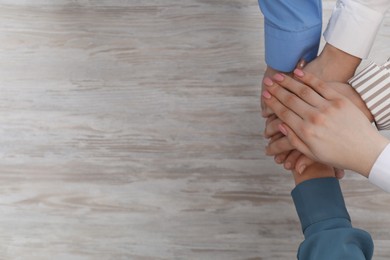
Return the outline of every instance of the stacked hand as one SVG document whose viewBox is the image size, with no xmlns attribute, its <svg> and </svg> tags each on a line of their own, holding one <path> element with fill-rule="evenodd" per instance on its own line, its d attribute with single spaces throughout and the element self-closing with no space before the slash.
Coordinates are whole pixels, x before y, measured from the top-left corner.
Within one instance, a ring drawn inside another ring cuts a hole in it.
<svg viewBox="0 0 390 260">
<path fill-rule="evenodd" d="M 268 124 L 268 128 L 278 128 L 283 135 L 279 140 L 286 138 L 289 144 L 283 141 L 283 145 L 289 146 L 298 150 L 313 160 L 322 162 L 343 169 L 350 169 L 367 176 L 373 164 L 380 153 L 389 142 L 386 138 L 382 137 L 373 127 L 363 112 L 346 97 L 332 88 L 332 83 L 326 83 L 317 78 L 313 74 L 305 73 L 301 70 L 295 70 L 294 74 L 301 82 L 282 74 L 276 74 L 272 79 L 268 78 L 264 81 L 267 86 L 263 94 L 266 105 L 279 117 Z M 271 143 L 267 150 L 270 155 L 275 150 L 280 151 L 280 147 L 277 147 L 271 137 Z"/>
<path fill-rule="evenodd" d="M 354 73 L 356 68 L 360 62 L 360 60 L 344 53 L 337 49 L 327 44 L 319 57 L 304 67 L 305 71 L 310 72 L 319 77 L 328 81 L 335 81 L 327 85 L 346 97 L 359 107 L 368 118 L 373 121 L 372 115 L 360 97 L 352 87 L 347 84 L 339 83 L 335 82 L 346 82 Z M 262 98 L 262 115 L 267 118 L 264 136 L 270 139 L 267 151 L 267 155 L 273 155 L 276 163 L 283 164 L 285 168 L 289 170 L 294 169 L 301 172 L 308 166 L 312 164 L 314 161 L 295 149 L 284 135 L 280 133 L 278 126 L 281 121 L 265 103 Z M 272 76 L 278 72 L 270 68 L 267 68 L 263 82 L 263 89 Z M 344 176 L 344 171 L 336 169 L 336 177 L 341 178 Z M 303 68 L 304 65 L 301 61 L 296 68 Z"/>
</svg>

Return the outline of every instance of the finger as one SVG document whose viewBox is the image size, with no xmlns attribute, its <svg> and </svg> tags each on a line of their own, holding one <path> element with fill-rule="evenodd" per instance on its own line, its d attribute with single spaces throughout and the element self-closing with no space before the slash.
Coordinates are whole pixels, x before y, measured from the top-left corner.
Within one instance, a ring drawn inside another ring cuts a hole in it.
<svg viewBox="0 0 390 260">
<path fill-rule="evenodd" d="M 324 82 L 313 74 L 307 72 L 303 72 L 303 71 L 299 69 L 295 69 L 294 72 L 294 76 L 295 76 L 301 81 L 314 90 L 324 98 L 329 100 L 335 97 L 337 97 L 335 90 L 334 90 L 330 88 L 326 87 Z"/>
<path fill-rule="evenodd" d="M 269 145 L 276 141 L 277 140 L 282 139 L 280 138 L 285 138 L 285 135 L 282 133 L 280 132 L 272 136 L 269 140 L 268 146 Z"/>
<path fill-rule="evenodd" d="M 345 174 L 345 171 L 342 169 L 335 168 L 335 175 L 337 179 L 342 180 L 340 179 L 344 178 Z"/>
<path fill-rule="evenodd" d="M 303 117 L 308 117 L 305 115 L 299 116 L 295 111 L 290 109 L 283 104 L 275 95 L 275 97 L 269 92 L 266 89 L 263 93 L 265 102 L 275 113 L 281 120 L 290 126 L 294 130 L 298 131 L 299 127 L 303 124 Z M 298 110 L 303 114 L 310 113 L 305 110 L 305 105 Z M 304 102 L 292 94 L 282 94 L 283 95 L 288 95 L 296 98 L 297 102 L 304 103 Z M 294 104 L 294 99 L 286 102 L 295 107 L 300 105 L 298 104 Z M 278 87 L 274 87 L 274 89 L 278 89 L 282 91 L 288 92 L 282 88 Z M 306 107 L 311 105 L 306 104 Z M 275 90 L 274 93 L 279 91 Z"/>
<path fill-rule="evenodd" d="M 291 146 L 292 146 L 296 149 L 310 158 L 315 158 L 315 157 L 309 148 L 298 136 L 289 126 L 284 123 L 279 126 L 282 133 L 285 134 Z"/>
<path fill-rule="evenodd" d="M 278 125 L 282 123 L 282 121 L 278 118 L 274 117 L 276 118 L 273 120 L 267 120 L 266 125 L 265 131 L 264 132 L 264 136 L 267 138 L 269 138 L 280 132 Z"/>
<path fill-rule="evenodd" d="M 290 143 L 287 137 L 282 137 L 284 138 L 281 138 L 272 142 L 270 142 L 266 148 L 266 154 L 270 156 L 272 156 L 280 154 L 286 152 L 288 152 L 295 149 Z"/>
<path fill-rule="evenodd" d="M 294 151 L 291 151 L 285 160 L 284 165 L 285 169 L 290 170 L 295 168 L 295 166 L 297 159 L 303 154 L 297 150 L 292 150 Z"/>
<path fill-rule="evenodd" d="M 313 164 L 315 161 L 303 154 L 301 154 L 297 160 L 294 168 L 298 173 L 302 174 L 306 168 Z"/>
<path fill-rule="evenodd" d="M 263 93 L 263 98 L 268 107 L 270 107 L 281 120 L 286 121 L 279 115 L 281 107 L 275 107 L 275 101 L 271 102 L 273 96 L 282 104 L 287 108 L 292 111 L 293 111 L 302 118 L 308 117 L 306 116 L 316 109 L 310 104 L 306 102 L 296 95 L 284 87 L 279 85 L 279 83 L 273 81 L 268 78 L 264 80 L 267 86 Z M 279 76 L 284 79 L 283 82 L 285 82 L 287 77 L 280 74 L 276 74 L 275 77 Z M 305 86 L 308 91 L 318 96 L 313 90 Z"/>
<path fill-rule="evenodd" d="M 275 114 L 270 115 L 268 118 L 267 116 L 266 123 L 267 124 L 274 120 L 278 118 Z"/>
<path fill-rule="evenodd" d="M 286 161 L 285 160 L 289 154 L 290 152 L 289 150 L 288 152 L 284 152 L 274 156 L 274 161 L 278 164 L 282 164 Z"/>
<path fill-rule="evenodd" d="M 324 98 L 313 90 L 312 88 L 288 76 L 279 73 L 275 75 L 274 74 L 273 80 L 274 80 L 281 86 L 285 89 L 289 90 L 288 91 L 293 93 L 301 99 L 312 106 L 315 106 L 324 102 Z"/>
<path fill-rule="evenodd" d="M 261 104 L 261 108 L 262 116 L 265 118 L 267 118 L 274 114 L 272 110 L 268 107 L 264 101 L 264 98 L 262 97 L 260 97 Z M 267 82 L 268 84 L 270 79 L 268 77 L 264 77 L 263 81 L 262 90 L 264 90 Z"/>
<path fill-rule="evenodd" d="M 265 99 L 261 98 L 261 108 L 262 106 L 261 114 L 263 118 L 267 118 L 273 115 L 274 114 L 272 110 L 268 107 L 264 101 L 264 100 Z"/>
</svg>

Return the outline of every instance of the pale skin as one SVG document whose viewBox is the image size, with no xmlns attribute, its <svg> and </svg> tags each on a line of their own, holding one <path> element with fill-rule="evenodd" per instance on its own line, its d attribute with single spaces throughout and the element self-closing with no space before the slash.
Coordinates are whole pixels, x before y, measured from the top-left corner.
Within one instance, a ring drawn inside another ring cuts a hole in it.
<svg viewBox="0 0 390 260">
<path fill-rule="evenodd" d="M 289 142 L 288 138 L 281 134 L 279 128 L 281 121 L 279 118 L 273 115 L 267 119 L 266 124 L 266 128 L 264 134 L 265 138 L 270 138 L 268 153 L 268 155 L 275 156 L 275 161 L 279 162 L 283 161 L 287 170 L 286 164 L 290 167 L 294 167 L 297 171 L 301 172 L 306 166 L 311 164 L 312 160 L 305 156 L 300 156 L 301 153 L 297 152 L 293 146 Z M 373 117 L 369 110 L 364 102 L 351 86 L 347 84 L 335 82 L 328 82 L 326 86 L 336 91 L 342 95 L 347 98 L 356 106 L 361 110 L 370 122 L 373 122 Z M 285 154 L 290 154 L 286 159 Z M 265 82 L 269 82 L 270 78 Z M 295 167 L 293 165 L 295 159 Z"/>
<path fill-rule="evenodd" d="M 306 168 L 303 174 L 299 174 L 295 171 L 292 171 L 293 176 L 295 183 L 295 185 L 298 185 L 303 182 L 312 179 L 323 178 L 327 178 L 331 177 L 335 178 L 336 177 L 334 169 L 330 166 L 315 162 Z"/>
<path fill-rule="evenodd" d="M 320 55 L 313 61 L 304 67 L 304 70 L 312 73 L 324 80 L 331 81 L 346 82 L 354 73 L 361 60 L 338 49 L 327 43 Z M 278 152 L 273 154 L 276 163 L 281 164 L 283 163 L 285 168 L 289 170 L 293 169 L 302 171 L 306 166 L 312 164 L 313 161 L 298 151 L 292 148 L 287 139 L 277 133 L 280 131 L 275 131 L 275 126 L 280 122 L 278 118 L 274 116 L 272 110 L 266 106 L 262 98 L 262 113 L 263 117 L 267 117 L 266 129 L 264 135 L 267 138 L 271 138 L 271 143 L 275 142 L 274 147 L 279 147 Z M 368 117 L 372 117 L 365 105 L 360 98 L 360 97 L 351 87 L 336 84 L 331 86 L 350 99 L 364 110 Z M 268 78 L 278 72 L 270 68 L 268 66 L 264 76 L 263 85 L 263 89 Z M 344 175 L 342 171 L 338 170 L 337 175 L 340 179 Z"/>
<path fill-rule="evenodd" d="M 313 160 L 322 162 L 338 168 L 353 170 L 367 177 L 376 159 L 390 141 L 378 133 L 367 118 L 365 114 L 347 98 L 333 89 L 329 85 L 312 74 L 296 69 L 293 74 L 299 81 L 281 73 L 276 75 L 271 79 L 272 84 L 267 84 L 266 88 L 263 93 L 264 101 L 280 119 L 283 123 L 278 124 L 279 131 L 283 133 L 293 147 Z M 267 150 L 272 149 L 268 146 Z"/>
</svg>

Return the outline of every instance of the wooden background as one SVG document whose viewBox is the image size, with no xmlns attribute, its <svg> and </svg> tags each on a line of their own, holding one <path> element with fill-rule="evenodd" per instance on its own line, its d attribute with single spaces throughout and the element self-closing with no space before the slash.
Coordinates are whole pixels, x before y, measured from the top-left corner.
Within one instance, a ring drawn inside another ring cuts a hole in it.
<svg viewBox="0 0 390 260">
<path fill-rule="evenodd" d="M 263 122 L 259 113 L 259 90 L 264 68 L 263 41 L 263 19 L 255 0 L 101 0 L 97 1 L 79 0 L 0 0 L 0 259 L 294 259 L 302 236 L 296 214 L 289 195 L 293 182 L 290 175 L 264 155 Z M 372 186 L 360 176 L 349 174 L 343 182 L 346 199 L 354 224 L 370 232 L 375 240 L 375 259 L 388 259 L 390 255 L 390 196 Z M 390 20 L 388 15 L 372 53 L 372 58 L 380 62 L 389 56 Z M 335 1 L 324 1 L 325 21 Z"/>
</svg>

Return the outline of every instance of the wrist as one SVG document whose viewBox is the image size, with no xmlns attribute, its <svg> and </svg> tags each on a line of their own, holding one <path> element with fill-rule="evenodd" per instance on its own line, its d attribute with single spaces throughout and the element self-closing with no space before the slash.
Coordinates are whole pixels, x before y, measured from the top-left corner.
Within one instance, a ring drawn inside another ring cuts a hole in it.
<svg viewBox="0 0 390 260">
<path fill-rule="evenodd" d="M 325 81 L 330 81 L 345 82 L 353 76 L 355 72 L 361 61 L 361 59 L 357 57 L 351 55 L 327 43 L 323 49 L 321 53 L 313 62 L 318 63 L 318 67 L 322 68 L 320 78 Z"/>
<path fill-rule="evenodd" d="M 361 157 L 363 160 L 359 159 L 360 163 L 356 164 L 359 168 L 355 170 L 360 173 L 364 176 L 368 178 L 372 168 L 378 158 L 382 152 L 385 148 L 390 142 L 388 139 L 376 132 L 376 134 L 373 138 L 368 140 L 370 144 L 366 149 L 364 149 L 366 154 Z"/>
<path fill-rule="evenodd" d="M 322 178 L 331 177 L 335 177 L 335 173 L 333 167 L 323 164 L 316 162 L 309 166 L 300 174 L 294 170 L 293 173 L 296 186 L 303 182 L 312 179 Z"/>
</svg>

